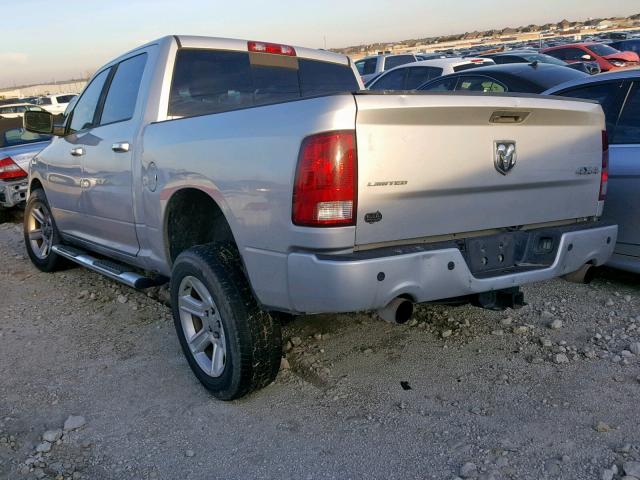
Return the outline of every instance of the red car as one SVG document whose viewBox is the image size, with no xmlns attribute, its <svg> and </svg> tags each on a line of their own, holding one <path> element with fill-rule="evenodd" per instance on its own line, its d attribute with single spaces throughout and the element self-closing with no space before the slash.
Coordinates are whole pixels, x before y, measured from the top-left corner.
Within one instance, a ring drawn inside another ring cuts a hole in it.
<svg viewBox="0 0 640 480">
<path fill-rule="evenodd" d="M 553 47 L 545 49 L 540 52 L 554 57 L 569 63 L 589 61 L 598 62 L 602 72 L 623 68 L 638 67 L 640 64 L 640 59 L 636 53 L 632 52 L 621 52 L 607 45 L 598 43 L 577 43 Z"/>
</svg>

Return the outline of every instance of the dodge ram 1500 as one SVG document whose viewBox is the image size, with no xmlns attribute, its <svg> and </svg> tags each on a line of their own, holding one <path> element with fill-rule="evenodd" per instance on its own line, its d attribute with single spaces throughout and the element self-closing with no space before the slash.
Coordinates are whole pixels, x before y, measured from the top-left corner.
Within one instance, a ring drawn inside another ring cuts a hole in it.
<svg viewBox="0 0 640 480">
<path fill-rule="evenodd" d="M 597 103 L 539 96 L 365 92 L 350 59 L 330 52 L 261 42 L 171 35 L 133 50 L 98 70 L 61 126 L 46 112 L 27 112 L 24 123 L 31 131 L 56 134 L 51 144 L 31 160 L 24 235 L 29 257 L 38 268 L 49 273 L 69 259 L 138 289 L 169 280 L 174 321 L 181 346 L 196 377 L 219 399 L 234 399 L 273 381 L 281 363 L 280 313 L 291 314 L 377 310 L 383 318 L 399 322 L 409 319 L 413 303 L 465 298 L 487 308 L 517 307 L 522 301 L 518 285 L 568 274 L 606 262 L 616 242 L 617 227 L 599 223 L 606 188 L 606 141 L 603 112 Z"/>
</svg>

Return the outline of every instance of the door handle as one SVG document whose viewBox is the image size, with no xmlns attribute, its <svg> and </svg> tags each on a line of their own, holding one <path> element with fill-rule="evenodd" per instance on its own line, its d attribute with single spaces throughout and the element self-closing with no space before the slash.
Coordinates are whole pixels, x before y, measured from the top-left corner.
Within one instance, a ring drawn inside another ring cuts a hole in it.
<svg viewBox="0 0 640 480">
<path fill-rule="evenodd" d="M 112 146 L 112 150 L 115 152 L 119 153 L 123 153 L 128 152 L 130 148 L 130 144 L 127 142 L 117 142 L 119 143 L 114 143 Z"/>
<path fill-rule="evenodd" d="M 70 153 L 73 156 L 83 156 L 85 153 L 85 151 L 83 147 L 75 147 L 77 148 L 73 148 Z"/>
</svg>

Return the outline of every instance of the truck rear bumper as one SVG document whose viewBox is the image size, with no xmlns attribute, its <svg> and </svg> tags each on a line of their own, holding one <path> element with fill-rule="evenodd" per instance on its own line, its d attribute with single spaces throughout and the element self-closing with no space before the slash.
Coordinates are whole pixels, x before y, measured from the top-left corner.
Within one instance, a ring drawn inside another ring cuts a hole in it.
<svg viewBox="0 0 640 480">
<path fill-rule="evenodd" d="M 351 255 L 321 255 L 310 253 L 292 253 L 285 255 L 289 305 L 273 305 L 278 308 L 301 313 L 334 313 L 380 309 L 399 296 L 407 296 L 417 303 L 444 299 L 503 289 L 553 278 L 576 271 L 586 263 L 591 263 L 595 266 L 604 265 L 612 255 L 617 237 L 617 226 L 597 224 L 590 227 L 560 229 L 554 255 L 547 266 L 532 265 L 518 266 L 513 273 L 498 274 L 494 276 L 473 275 L 460 248 L 425 249 L 408 253 L 399 253 L 404 249 L 386 249 L 382 256 L 369 252 L 362 252 Z M 260 298 L 260 285 L 253 285 Z M 273 291 L 274 283 L 265 289 Z"/>
<path fill-rule="evenodd" d="M 28 188 L 28 183 L 27 179 L 20 179 L 22 180 L 10 181 L 4 181 L 0 180 L 0 207 L 7 208 L 11 208 L 25 201 Z"/>
</svg>

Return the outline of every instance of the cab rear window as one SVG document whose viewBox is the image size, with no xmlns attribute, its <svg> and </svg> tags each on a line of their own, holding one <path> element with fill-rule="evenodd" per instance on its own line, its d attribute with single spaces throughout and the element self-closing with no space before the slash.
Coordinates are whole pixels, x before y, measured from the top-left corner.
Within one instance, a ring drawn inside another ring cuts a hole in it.
<svg viewBox="0 0 640 480">
<path fill-rule="evenodd" d="M 178 52 L 172 82 L 168 115 L 181 117 L 217 113 L 256 106 L 276 103 L 308 97 L 341 92 L 351 92 L 358 89 L 358 84 L 350 66 L 298 58 L 258 53 L 189 49 L 183 49 Z"/>
</svg>

